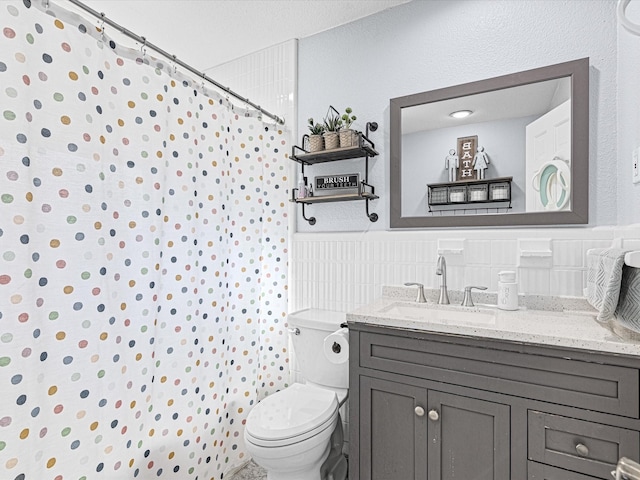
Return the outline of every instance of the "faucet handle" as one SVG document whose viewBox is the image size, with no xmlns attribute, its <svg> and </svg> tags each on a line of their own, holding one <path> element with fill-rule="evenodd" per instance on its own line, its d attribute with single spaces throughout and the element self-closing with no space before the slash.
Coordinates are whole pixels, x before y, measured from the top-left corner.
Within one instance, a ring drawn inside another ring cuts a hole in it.
<svg viewBox="0 0 640 480">
<path fill-rule="evenodd" d="M 408 282 L 403 285 L 408 286 L 416 286 L 418 287 L 418 291 L 416 301 L 418 303 L 425 303 L 427 302 L 425 297 L 424 290 L 424 285 L 420 283 L 412 282 Z"/>
<path fill-rule="evenodd" d="M 472 289 L 485 290 L 487 289 L 487 287 L 481 286 L 466 286 L 464 290 L 464 295 L 462 303 L 461 306 L 473 307 L 474 305 L 472 297 Z"/>
</svg>

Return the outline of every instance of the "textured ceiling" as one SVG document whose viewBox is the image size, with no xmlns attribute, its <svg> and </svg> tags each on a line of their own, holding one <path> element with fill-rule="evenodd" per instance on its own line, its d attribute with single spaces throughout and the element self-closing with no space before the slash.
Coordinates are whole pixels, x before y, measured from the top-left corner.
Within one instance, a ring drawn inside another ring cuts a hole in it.
<svg viewBox="0 0 640 480">
<path fill-rule="evenodd" d="M 295 38 L 303 38 L 409 1 L 405 0 L 83 0 L 85 4 L 124 27 L 200 70 L 205 70 L 267 47 Z M 64 0 L 54 0 L 64 5 Z"/>
</svg>

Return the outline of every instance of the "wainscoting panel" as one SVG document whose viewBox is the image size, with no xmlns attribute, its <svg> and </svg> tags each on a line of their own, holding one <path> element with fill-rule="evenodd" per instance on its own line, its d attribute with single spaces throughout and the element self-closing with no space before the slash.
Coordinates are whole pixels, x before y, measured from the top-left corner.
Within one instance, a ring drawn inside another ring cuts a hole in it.
<svg viewBox="0 0 640 480">
<path fill-rule="evenodd" d="M 291 311 L 306 308 L 320 308 L 347 312 L 372 301 L 381 295 L 382 285 L 400 285 L 406 282 L 420 282 L 430 289 L 439 287 L 440 278 L 435 273 L 438 252 L 443 252 L 447 261 L 447 281 L 449 290 L 461 290 L 467 285 L 485 285 L 490 292 L 497 292 L 497 273 L 502 270 L 516 270 L 521 294 L 528 294 L 582 297 L 586 274 L 585 254 L 588 249 L 620 244 L 625 248 L 640 249 L 640 225 L 623 227 L 469 230 L 383 232 L 379 231 L 351 233 L 294 233 L 292 241 L 292 265 L 290 301 Z"/>
</svg>

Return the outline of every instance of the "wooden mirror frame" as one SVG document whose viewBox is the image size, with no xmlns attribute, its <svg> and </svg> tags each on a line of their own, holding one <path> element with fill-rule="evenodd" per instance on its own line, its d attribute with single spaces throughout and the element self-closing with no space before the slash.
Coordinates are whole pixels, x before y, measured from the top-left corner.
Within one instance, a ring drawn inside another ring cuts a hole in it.
<svg viewBox="0 0 640 480">
<path fill-rule="evenodd" d="M 563 225 L 587 224 L 589 204 L 589 58 L 577 60 L 436 90 L 390 99 L 390 155 L 390 228 L 460 227 Z M 572 211 L 561 211 L 495 214 L 402 216 L 401 200 L 402 196 L 402 109 L 409 107 L 534 83 L 561 78 L 571 77 L 571 205 Z"/>
</svg>

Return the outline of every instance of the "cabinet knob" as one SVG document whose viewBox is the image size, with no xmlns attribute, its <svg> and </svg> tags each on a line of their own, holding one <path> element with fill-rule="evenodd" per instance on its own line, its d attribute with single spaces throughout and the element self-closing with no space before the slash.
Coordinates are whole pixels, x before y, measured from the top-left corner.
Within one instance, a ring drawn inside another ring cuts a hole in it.
<svg viewBox="0 0 640 480">
<path fill-rule="evenodd" d="M 420 406 L 416 406 L 414 410 L 416 416 L 420 417 L 424 416 L 425 412 L 424 408 Z"/>
<path fill-rule="evenodd" d="M 587 446 L 581 443 L 578 443 L 575 448 L 576 448 L 577 453 L 581 456 L 585 457 L 589 455 L 589 450 Z"/>
<path fill-rule="evenodd" d="M 438 421 L 439 419 L 439 415 L 437 411 L 435 410 L 430 410 L 428 415 L 430 420 L 434 421 Z"/>
</svg>

